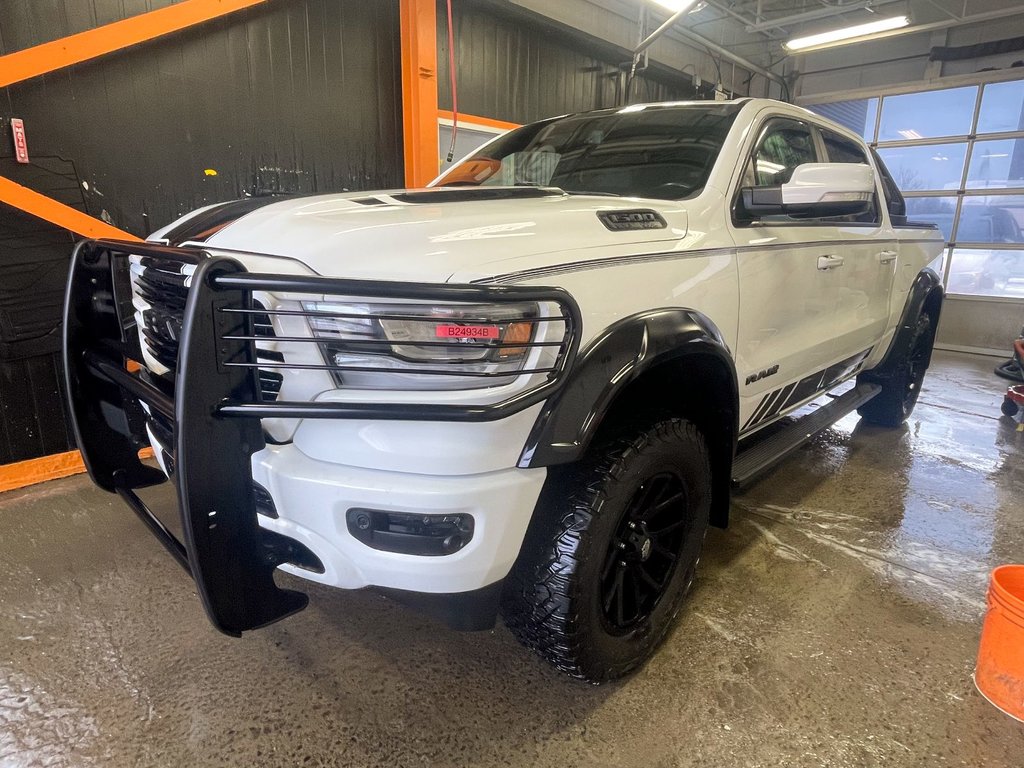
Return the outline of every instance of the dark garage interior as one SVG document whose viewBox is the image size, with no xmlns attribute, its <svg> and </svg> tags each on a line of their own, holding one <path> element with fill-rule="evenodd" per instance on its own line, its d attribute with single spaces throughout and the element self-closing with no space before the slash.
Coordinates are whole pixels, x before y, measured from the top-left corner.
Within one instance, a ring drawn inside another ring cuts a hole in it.
<svg viewBox="0 0 1024 768">
<path fill-rule="evenodd" d="M 1024 254 L 1024 12 L 1015 0 L 131 0 L 11 0 L 0 7 L 0 676 L 0 766 L 156 765 L 1019 766 L 1024 762 Z M 834 197 L 796 198 L 817 168 Z M 787 144 L 771 156 L 774 125 Z"/>
</svg>

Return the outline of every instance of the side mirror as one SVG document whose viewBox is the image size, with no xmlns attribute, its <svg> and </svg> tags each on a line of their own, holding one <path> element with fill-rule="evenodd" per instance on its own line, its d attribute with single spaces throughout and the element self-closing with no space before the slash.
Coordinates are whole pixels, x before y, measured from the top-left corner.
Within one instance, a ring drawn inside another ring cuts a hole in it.
<svg viewBox="0 0 1024 768">
<path fill-rule="evenodd" d="M 765 216 L 786 215 L 801 218 L 819 218 L 860 214 L 869 210 L 876 191 L 874 172 L 867 164 L 823 163 L 808 163 L 795 168 L 789 181 L 780 185 L 763 187 L 746 187 L 741 190 L 742 214 L 750 220 Z"/>
</svg>

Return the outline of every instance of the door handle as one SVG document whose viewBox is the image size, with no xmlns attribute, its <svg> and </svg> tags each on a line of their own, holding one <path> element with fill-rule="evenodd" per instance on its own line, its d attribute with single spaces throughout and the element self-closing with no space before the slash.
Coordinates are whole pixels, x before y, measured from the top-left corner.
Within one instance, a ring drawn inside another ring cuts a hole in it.
<svg viewBox="0 0 1024 768">
<path fill-rule="evenodd" d="M 879 253 L 877 256 L 879 263 L 884 265 L 893 262 L 897 258 L 898 254 L 896 251 L 886 250 Z"/>
<path fill-rule="evenodd" d="M 840 256 L 830 255 L 823 255 L 818 257 L 817 264 L 817 269 L 823 271 L 832 269 L 843 266 L 845 262 L 844 258 Z"/>
</svg>

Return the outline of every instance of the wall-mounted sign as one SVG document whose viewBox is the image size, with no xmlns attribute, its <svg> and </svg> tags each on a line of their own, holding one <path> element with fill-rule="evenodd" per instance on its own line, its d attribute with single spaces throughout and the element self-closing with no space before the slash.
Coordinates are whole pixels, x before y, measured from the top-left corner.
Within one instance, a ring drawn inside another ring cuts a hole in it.
<svg viewBox="0 0 1024 768">
<path fill-rule="evenodd" d="M 17 162 L 25 164 L 30 163 L 27 147 L 26 137 L 23 120 L 19 118 L 11 118 L 11 125 L 15 154 L 15 158 Z"/>
</svg>

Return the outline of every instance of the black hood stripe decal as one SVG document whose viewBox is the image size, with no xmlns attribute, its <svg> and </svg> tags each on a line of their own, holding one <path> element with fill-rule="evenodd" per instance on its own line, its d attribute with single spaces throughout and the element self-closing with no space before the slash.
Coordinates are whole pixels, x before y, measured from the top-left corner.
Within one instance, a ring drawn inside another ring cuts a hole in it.
<svg viewBox="0 0 1024 768">
<path fill-rule="evenodd" d="M 168 245 L 176 246 L 189 241 L 204 241 L 231 223 L 254 211 L 273 203 L 281 201 L 281 196 L 268 195 L 225 202 L 214 206 L 200 214 L 191 218 L 168 231 L 164 236 Z"/>
</svg>

